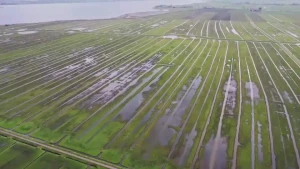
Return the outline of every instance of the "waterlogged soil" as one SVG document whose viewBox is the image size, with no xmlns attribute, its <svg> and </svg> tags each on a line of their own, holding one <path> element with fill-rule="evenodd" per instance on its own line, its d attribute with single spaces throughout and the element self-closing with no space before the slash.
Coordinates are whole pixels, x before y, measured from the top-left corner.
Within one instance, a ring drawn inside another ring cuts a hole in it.
<svg viewBox="0 0 300 169">
<path fill-rule="evenodd" d="M 214 169 L 226 169 L 227 167 L 227 145 L 228 145 L 226 137 L 221 137 L 219 143 L 220 144 L 218 149 L 216 151 L 216 158 L 215 162 Z M 200 160 L 201 167 L 199 168 L 207 169 L 209 168 L 213 150 L 214 149 L 215 139 L 213 135 L 205 146 L 204 149 L 204 158 Z"/>
<path fill-rule="evenodd" d="M 290 98 L 290 94 L 288 92 L 284 91 L 283 94 L 284 99 L 288 101 L 289 103 L 293 104 L 294 102 L 292 98 L 291 96 Z"/>
<path fill-rule="evenodd" d="M 259 90 L 257 86 L 254 82 L 246 82 L 245 85 L 245 87 L 247 91 L 247 96 L 251 98 L 252 102 L 253 100 L 255 104 L 258 104 L 258 102 L 260 99 Z M 252 95 L 251 93 L 252 90 Z"/>
<path fill-rule="evenodd" d="M 112 79 L 132 64 L 132 62 L 122 67 L 117 70 L 110 73 L 108 75 L 106 78 L 101 79 L 85 90 L 77 95 L 66 102 L 66 104 L 71 104 L 84 97 L 88 95 L 99 88 L 100 87 L 107 82 Z M 105 73 L 109 71 L 109 69 L 105 69 L 105 70 L 99 72 L 95 75 L 103 74 L 107 74 Z"/>
<path fill-rule="evenodd" d="M 185 114 L 195 94 L 201 83 L 202 79 L 201 75 L 200 77 L 196 77 L 193 82 L 185 96 L 182 101 L 178 106 L 178 110 L 177 108 L 175 114 L 170 123 L 169 126 L 178 127 L 179 127 L 182 122 L 183 115 Z M 181 161 L 179 161 L 179 165 L 182 166 L 183 162 L 182 158 L 181 160 L 181 155 L 185 154 L 184 150 L 188 149 L 189 152 L 190 150 L 190 149 L 193 145 L 193 141 L 197 133 L 196 131 L 192 131 L 190 134 L 185 136 L 185 140 L 184 144 L 185 146 L 180 148 L 179 153 L 180 154 L 175 154 L 175 155 L 171 157 L 176 160 L 177 162 L 180 157 Z M 183 128 L 181 128 L 181 129 L 177 135 L 178 140 L 182 135 L 183 133 Z"/>
<path fill-rule="evenodd" d="M 175 126 L 177 127 L 178 126 L 181 124 L 182 118 L 190 104 L 190 103 L 196 92 L 201 82 L 202 78 L 201 76 L 200 76 L 196 78 L 193 83 L 190 90 L 189 90 L 187 94 L 182 101 L 179 106 L 174 115 L 174 116 L 171 121 L 168 125 Z"/>
<path fill-rule="evenodd" d="M 145 100 L 147 96 L 147 94 L 154 90 L 155 90 L 155 88 L 156 84 L 159 79 L 159 77 L 157 77 L 152 83 L 147 86 L 140 92 L 129 102 L 126 104 L 120 112 L 122 122 L 123 121 L 127 121 L 131 119 L 134 113 L 141 105 Z M 150 79 L 145 79 L 145 81 L 148 81 Z"/>
<path fill-rule="evenodd" d="M 182 150 L 178 158 L 179 159 L 181 160 L 179 162 L 178 160 L 178 165 L 181 166 L 183 166 L 187 160 L 188 159 L 188 155 L 192 148 L 194 144 L 194 140 L 197 135 L 197 131 L 196 130 L 192 130 L 191 133 L 187 134 L 185 138 L 184 146 L 183 149 L 182 147 L 183 151 Z"/>
<path fill-rule="evenodd" d="M 158 122 L 151 133 L 151 135 L 150 140 L 155 139 L 158 143 L 159 145 L 163 146 L 167 146 L 169 142 L 172 138 L 177 132 L 174 128 L 175 128 L 179 127 L 182 122 L 183 117 L 186 112 L 187 108 L 189 107 L 190 103 L 196 92 L 201 82 L 202 78 L 200 75 L 199 77 L 197 77 L 192 81 L 191 85 L 188 90 L 187 86 L 183 86 L 181 90 L 178 94 L 175 101 L 172 102 L 172 107 L 167 109 L 164 114 L 158 121 Z M 172 109 L 176 106 L 174 110 Z M 179 133 L 180 135 L 183 133 Z"/>
<path fill-rule="evenodd" d="M 95 65 L 97 63 L 94 59 L 93 57 L 87 57 L 82 60 L 83 61 L 82 63 L 74 64 L 69 65 L 63 68 L 62 70 L 58 71 L 58 70 L 53 73 L 52 74 L 52 75 L 54 78 L 63 74 L 71 71 L 71 74 L 74 71 L 80 71 L 84 70 L 86 66 Z M 92 51 L 95 48 L 91 47 L 89 47 L 84 49 L 73 53 L 67 56 L 68 58 L 72 58 L 79 55 L 84 54 L 84 53 Z M 47 64 L 46 65 L 47 67 Z"/>
<path fill-rule="evenodd" d="M 185 86 L 183 86 L 181 91 L 177 94 L 176 98 L 171 104 L 172 107 L 166 109 L 164 115 L 160 118 L 155 126 L 151 132 L 148 140 L 152 145 L 156 145 L 154 144 L 157 143 L 161 146 L 167 146 L 172 137 L 176 134 L 176 130 L 174 129 L 170 126 L 168 126 L 165 124 L 168 120 L 170 117 L 175 107 L 184 95 L 185 91 L 186 93 L 187 87 Z M 168 127 L 164 128 L 166 126 Z"/>
<path fill-rule="evenodd" d="M 225 95 L 227 88 L 227 84 L 228 86 L 229 85 L 228 91 L 228 96 L 226 101 L 225 114 L 226 115 L 232 115 L 234 114 L 234 110 L 236 106 L 237 89 L 237 83 L 233 76 L 231 77 L 230 78 L 229 84 L 228 83 L 228 81 L 226 81 L 224 86 L 223 89 L 223 94 Z"/>
<path fill-rule="evenodd" d="M 85 130 L 81 136 L 83 137 L 84 136 L 90 131 L 102 122 L 103 119 L 112 113 L 119 107 L 123 104 L 139 90 L 137 89 L 139 89 L 151 80 L 163 67 L 159 67 L 154 70 L 153 71 L 151 75 L 147 77 L 143 78 L 139 85 L 135 87 L 135 89 L 130 92 L 123 100 L 118 103 L 101 118 L 94 123 L 86 130 Z M 146 86 L 146 88 L 151 86 L 155 86 L 158 81 L 160 78 L 161 74 L 155 78 L 155 79 L 150 82 L 148 86 Z M 132 101 L 134 100 L 136 101 L 136 99 L 134 98 L 128 102 L 125 106 L 131 105 L 137 102 Z M 143 90 L 138 94 L 138 95 L 144 92 L 143 91 Z M 97 133 L 100 132 L 101 128 Z M 118 113 L 116 117 L 120 114 Z M 94 136 L 90 137 L 93 138 Z M 164 71 L 162 72 L 163 74 L 164 72 Z M 167 69 L 164 70 L 166 71 Z M 132 114 L 131 112 L 130 114 Z"/>
<path fill-rule="evenodd" d="M 85 105 L 89 105 L 89 108 L 91 108 L 95 105 L 104 104 L 111 100 L 116 95 L 124 93 L 129 87 L 135 85 L 140 74 L 147 72 L 148 72 L 153 68 L 155 64 L 154 60 L 162 56 L 162 54 L 158 54 L 152 57 L 149 61 L 148 61 L 135 67 L 130 71 L 126 73 L 120 77 L 116 80 L 110 83 L 105 87 L 95 94 L 89 99 L 85 102 Z M 108 76 L 109 77 L 102 80 L 106 82 L 112 79 L 124 70 L 122 69 L 117 72 L 113 72 L 112 74 Z M 143 97 L 139 95 L 141 97 L 138 99 L 142 99 Z"/>
<path fill-rule="evenodd" d="M 167 146 L 169 142 L 172 138 L 175 133 L 176 135 L 176 130 L 172 128 L 168 127 L 167 127 L 163 129 L 164 126 L 165 126 L 165 123 L 171 115 L 172 111 L 183 96 L 188 87 L 184 86 L 183 86 L 180 92 L 178 92 L 178 93 L 175 100 L 171 102 L 171 107 L 170 107 L 166 109 L 164 114 L 158 121 L 148 137 L 148 142 L 153 146 L 157 144 L 161 145 L 162 146 Z M 155 109 L 154 109 L 150 111 L 152 114 Z M 163 130 L 163 132 L 162 133 L 162 128 Z"/>
</svg>

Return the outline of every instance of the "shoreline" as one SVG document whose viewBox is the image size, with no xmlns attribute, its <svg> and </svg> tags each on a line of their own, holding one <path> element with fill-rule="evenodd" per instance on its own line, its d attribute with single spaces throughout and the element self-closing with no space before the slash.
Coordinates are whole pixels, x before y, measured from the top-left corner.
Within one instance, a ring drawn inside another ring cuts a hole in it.
<svg viewBox="0 0 300 169">
<path fill-rule="evenodd" d="M 38 22 L 24 23 L 6 24 L 0 24 L 0 26 L 13 26 L 15 25 L 36 24 L 44 23 L 67 22 L 86 21 L 90 21 L 105 20 L 110 20 L 127 19 L 135 19 L 140 18 L 157 15 L 169 13 L 170 12 L 169 10 L 167 11 L 159 10 L 161 11 L 149 11 L 143 12 L 129 13 L 115 17 L 110 18 L 94 19 L 83 19 L 65 20 L 58 20 L 50 21 Z"/>
</svg>

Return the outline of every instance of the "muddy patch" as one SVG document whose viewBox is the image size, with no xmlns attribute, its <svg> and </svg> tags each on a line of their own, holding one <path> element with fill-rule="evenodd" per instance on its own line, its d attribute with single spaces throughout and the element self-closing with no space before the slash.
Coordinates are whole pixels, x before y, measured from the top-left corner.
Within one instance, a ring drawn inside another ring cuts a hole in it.
<svg viewBox="0 0 300 169">
<path fill-rule="evenodd" d="M 227 167 L 227 138 L 225 137 L 221 137 L 218 144 L 219 144 L 216 154 L 216 158 L 214 166 L 214 169 L 226 169 Z M 212 157 L 212 154 L 214 150 L 215 140 L 214 136 L 212 136 L 207 144 L 205 145 L 204 150 L 204 158 L 200 161 L 201 167 L 199 168 L 208 169 L 210 166 L 210 161 Z"/>
<path fill-rule="evenodd" d="M 230 76 L 230 80 L 228 85 L 228 81 L 226 81 L 224 86 L 223 89 L 223 93 L 225 96 L 225 93 L 228 92 L 227 101 L 226 99 L 225 115 L 232 115 L 234 114 L 234 110 L 236 106 L 237 89 L 237 83 L 233 76 L 231 78 Z M 228 91 L 227 91 L 227 87 L 228 87 Z M 229 87 L 227 86 L 229 85 Z"/>
<path fill-rule="evenodd" d="M 255 104 L 258 104 L 260 98 L 259 94 L 259 90 L 257 86 L 254 82 L 246 82 L 245 87 L 247 91 L 247 96 L 251 98 L 252 102 L 253 100 Z"/>
</svg>

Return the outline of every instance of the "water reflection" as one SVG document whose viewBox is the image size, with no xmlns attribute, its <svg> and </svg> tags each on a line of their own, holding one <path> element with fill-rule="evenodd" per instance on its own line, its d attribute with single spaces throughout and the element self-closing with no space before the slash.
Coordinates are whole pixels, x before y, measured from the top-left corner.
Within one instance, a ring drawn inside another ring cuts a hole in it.
<svg viewBox="0 0 300 169">
<path fill-rule="evenodd" d="M 129 13 L 143 12 L 148 11 L 155 11 L 153 8 L 154 6 L 164 4 L 171 4 L 176 5 L 194 3 L 203 1 L 201 0 L 184 0 L 186 1 L 178 0 L 144 0 L 142 1 L 118 1 L 110 2 L 88 3 L 73 3 L 45 4 L 23 5 L 11 5 L 1 6 L 0 11 L 0 25 L 8 24 L 25 23 L 32 23 L 52 21 L 65 20 L 97 19 L 104 19 L 116 17 Z"/>
</svg>

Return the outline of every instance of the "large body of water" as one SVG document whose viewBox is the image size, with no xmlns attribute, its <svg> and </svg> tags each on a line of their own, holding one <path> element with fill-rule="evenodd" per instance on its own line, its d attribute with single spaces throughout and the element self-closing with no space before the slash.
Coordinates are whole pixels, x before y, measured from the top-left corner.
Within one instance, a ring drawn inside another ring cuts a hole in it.
<svg viewBox="0 0 300 169">
<path fill-rule="evenodd" d="M 132 13 L 150 11 L 154 11 L 153 6 L 164 4 L 169 5 L 169 4 L 178 5 L 185 4 L 198 3 L 203 0 L 137 0 L 135 1 L 119 1 L 109 2 L 87 3 L 69 3 L 47 4 L 21 5 L 10 5 L 0 6 L 0 25 L 8 24 L 27 23 L 32 23 L 52 21 L 65 20 L 95 19 L 104 19 L 117 17 L 125 14 Z"/>
</svg>

